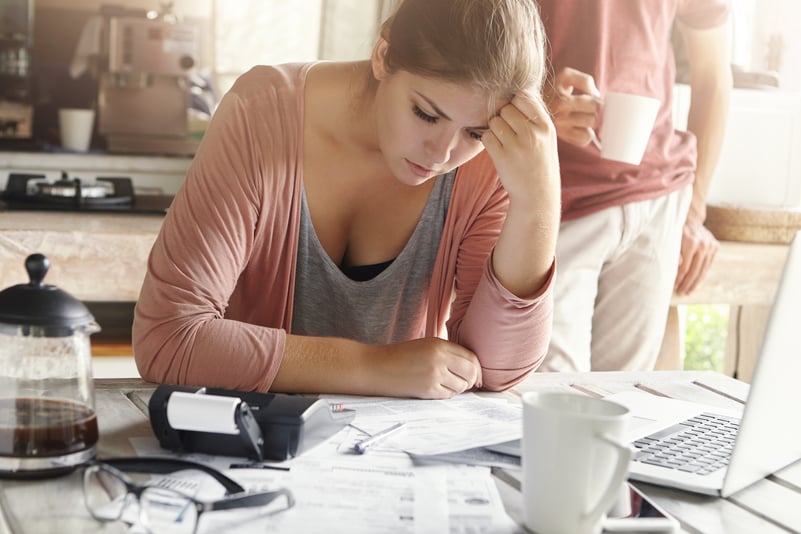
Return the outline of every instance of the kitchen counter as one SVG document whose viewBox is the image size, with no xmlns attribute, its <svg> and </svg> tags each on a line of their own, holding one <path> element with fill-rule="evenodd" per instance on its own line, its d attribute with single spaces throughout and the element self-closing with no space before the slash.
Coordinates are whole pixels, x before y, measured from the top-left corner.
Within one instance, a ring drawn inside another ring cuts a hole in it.
<svg viewBox="0 0 801 534">
<path fill-rule="evenodd" d="M 137 300 L 145 273 L 147 257 L 163 221 L 162 215 L 136 215 L 122 214 L 4 211 L 0 215 L 0 288 L 29 281 L 23 262 L 29 254 L 37 252 L 45 254 L 52 264 L 45 282 L 59 287 L 81 300 L 103 302 L 133 302 Z"/>
<path fill-rule="evenodd" d="M 23 264 L 28 253 L 41 252 L 50 258 L 52 266 L 47 281 L 60 286 L 82 300 L 97 301 L 135 301 L 144 275 L 147 256 L 162 224 L 163 216 L 114 213 L 33 212 L 23 211 L 0 211 L 0 288 L 27 280 Z M 720 250 L 706 279 L 692 295 L 674 298 L 673 304 L 707 303 L 741 305 L 746 304 L 771 305 L 787 252 L 787 245 L 746 243 L 722 241 Z"/>
<path fill-rule="evenodd" d="M 57 286 L 85 302 L 133 303 L 137 300 L 146 269 L 147 258 L 163 221 L 163 215 L 150 215 L 50 212 L 0 211 L 0 288 L 28 281 L 23 259 L 31 253 L 40 252 L 49 257 L 52 267 L 45 281 Z M 720 250 L 706 279 L 692 295 L 674 298 L 673 304 L 728 304 L 735 308 L 749 306 L 770 309 L 787 252 L 787 244 L 763 244 L 722 241 Z M 727 371 L 733 373 L 736 367 L 739 378 L 748 379 L 755 360 L 764 325 L 749 326 L 750 322 L 739 320 L 732 325 L 729 334 L 732 347 L 737 347 L 736 354 L 727 354 Z M 680 346 L 670 348 L 668 369 L 678 367 Z M 673 332 L 674 337 L 680 341 L 679 332 Z"/>
</svg>

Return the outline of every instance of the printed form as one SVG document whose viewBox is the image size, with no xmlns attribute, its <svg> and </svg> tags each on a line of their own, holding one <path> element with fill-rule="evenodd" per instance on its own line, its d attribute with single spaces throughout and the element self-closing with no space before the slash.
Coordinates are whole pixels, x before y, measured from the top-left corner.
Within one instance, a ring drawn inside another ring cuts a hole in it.
<svg viewBox="0 0 801 534">
<path fill-rule="evenodd" d="M 324 396 L 331 404 L 342 404 L 345 408 L 356 409 L 356 416 L 351 426 L 371 435 L 400 422 L 405 423 L 404 431 L 395 434 L 380 445 L 382 449 L 392 448 L 416 455 L 427 455 L 444 454 L 522 438 L 522 409 L 520 405 L 501 400 L 484 398 L 472 393 L 466 393 L 447 400 L 413 400 L 390 398 L 341 396 Z"/>
</svg>

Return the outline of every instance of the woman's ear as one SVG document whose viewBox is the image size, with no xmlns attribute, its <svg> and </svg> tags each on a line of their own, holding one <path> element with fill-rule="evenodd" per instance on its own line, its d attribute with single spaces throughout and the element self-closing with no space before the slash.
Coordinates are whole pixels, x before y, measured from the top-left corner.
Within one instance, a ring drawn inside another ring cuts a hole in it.
<svg viewBox="0 0 801 534">
<path fill-rule="evenodd" d="M 386 66 L 386 55 L 389 45 L 388 41 L 380 36 L 374 47 L 371 58 L 371 66 L 373 74 L 376 80 L 381 80 L 388 74 Z"/>
</svg>

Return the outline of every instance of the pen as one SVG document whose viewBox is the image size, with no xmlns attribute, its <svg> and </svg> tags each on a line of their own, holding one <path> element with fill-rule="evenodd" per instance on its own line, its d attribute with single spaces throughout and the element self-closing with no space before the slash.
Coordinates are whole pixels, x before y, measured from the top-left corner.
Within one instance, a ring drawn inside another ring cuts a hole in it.
<svg viewBox="0 0 801 534">
<path fill-rule="evenodd" d="M 400 430 L 406 425 L 402 422 L 400 422 L 365 439 L 355 444 L 354 447 L 355 451 L 359 454 L 363 454 L 370 448 Z"/>
<path fill-rule="evenodd" d="M 290 471 L 290 467 L 280 466 L 276 466 L 258 463 L 233 463 L 229 465 L 229 469 L 264 469 L 284 471 Z"/>
</svg>

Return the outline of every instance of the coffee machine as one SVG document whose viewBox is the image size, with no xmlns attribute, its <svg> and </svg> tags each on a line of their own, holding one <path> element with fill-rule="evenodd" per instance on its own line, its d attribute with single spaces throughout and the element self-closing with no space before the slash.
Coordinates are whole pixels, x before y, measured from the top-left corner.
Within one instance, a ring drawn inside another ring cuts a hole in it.
<svg viewBox="0 0 801 534">
<path fill-rule="evenodd" d="M 187 112 L 190 98 L 190 72 L 197 62 L 199 50 L 199 29 L 190 23 L 180 21 L 172 12 L 146 13 L 116 9 L 108 10 L 101 9 L 102 22 L 101 49 L 98 77 L 98 133 L 105 137 L 108 152 L 124 153 L 154 153 L 172 155 L 193 155 L 199 141 L 189 135 Z"/>
<path fill-rule="evenodd" d="M 0 5 L 0 146 L 10 145 L 15 146 L 33 141 L 33 78 L 31 61 L 33 44 L 33 0 L 1 0 Z"/>
</svg>

